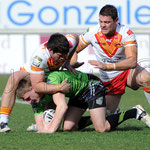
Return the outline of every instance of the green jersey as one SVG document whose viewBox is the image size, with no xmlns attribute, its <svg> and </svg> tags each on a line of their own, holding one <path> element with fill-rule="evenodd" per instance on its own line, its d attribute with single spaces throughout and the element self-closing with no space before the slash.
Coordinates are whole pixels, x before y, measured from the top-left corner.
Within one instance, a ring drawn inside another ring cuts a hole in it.
<svg viewBox="0 0 150 150">
<path fill-rule="evenodd" d="M 65 94 L 66 97 L 72 97 L 77 95 L 78 94 L 87 86 L 88 82 L 88 75 L 84 73 L 80 72 L 75 73 L 77 74 L 70 73 L 66 70 L 61 70 L 63 71 L 54 71 L 50 73 L 47 77 L 46 82 L 50 84 L 61 84 L 61 82 L 65 80 L 67 77 L 67 83 L 70 83 L 71 85 L 71 86 L 69 91 L 70 92 Z M 53 100 L 52 98 L 52 94 L 47 94 L 41 99 L 40 103 L 36 104 L 37 108 L 37 113 L 36 111 L 35 115 L 40 114 L 44 112 L 44 108 L 45 106 L 48 102 Z"/>
<path fill-rule="evenodd" d="M 61 84 L 61 82 L 67 78 L 67 83 L 70 83 L 71 85 L 69 92 L 69 93 L 66 94 L 66 97 L 76 96 L 78 93 L 82 91 L 87 84 L 88 82 L 88 75 L 84 73 L 80 72 L 75 73 L 77 74 L 69 73 L 69 72 L 65 70 L 66 71 L 62 70 L 64 71 L 55 71 L 49 74 L 49 76 L 47 78 L 47 83 L 54 84 Z"/>
</svg>

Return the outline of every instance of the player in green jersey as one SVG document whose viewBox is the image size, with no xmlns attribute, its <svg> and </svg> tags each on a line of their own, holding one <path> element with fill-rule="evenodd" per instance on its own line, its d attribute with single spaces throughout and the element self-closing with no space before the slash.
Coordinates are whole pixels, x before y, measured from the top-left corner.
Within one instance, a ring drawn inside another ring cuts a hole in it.
<svg viewBox="0 0 150 150">
<path fill-rule="evenodd" d="M 106 91 L 104 85 L 98 77 L 80 72 L 77 72 L 74 76 L 73 72 L 71 75 L 68 71 L 54 71 L 49 74 L 47 79 L 47 83 L 54 84 L 60 84 L 63 80 L 67 78 L 67 82 L 70 83 L 70 88 L 69 93 L 64 94 L 59 92 L 54 94 L 44 95 L 35 92 L 32 88 L 29 80 L 21 80 L 18 87 L 17 92 L 17 96 L 27 101 L 32 104 L 34 104 L 35 116 L 36 123 L 39 133 L 53 133 L 58 129 L 61 122 L 65 115 L 64 122 L 64 130 L 71 131 L 81 129 L 85 124 L 81 121 L 83 121 L 82 115 L 83 115 L 87 108 L 89 108 L 89 110 L 92 122 L 96 131 L 101 132 L 109 131 L 117 126 L 124 121 L 128 119 L 133 118 L 144 121 L 150 119 L 149 115 L 145 112 L 143 108 L 139 105 L 125 112 L 109 116 L 106 119 L 105 115 L 106 111 L 105 96 Z M 47 104 L 52 101 L 56 104 L 56 110 L 54 118 L 52 119 L 50 123 L 45 123 L 42 117 L 42 113 L 43 113 Z M 69 97 L 69 101 L 68 106 L 66 101 L 66 97 Z"/>
</svg>

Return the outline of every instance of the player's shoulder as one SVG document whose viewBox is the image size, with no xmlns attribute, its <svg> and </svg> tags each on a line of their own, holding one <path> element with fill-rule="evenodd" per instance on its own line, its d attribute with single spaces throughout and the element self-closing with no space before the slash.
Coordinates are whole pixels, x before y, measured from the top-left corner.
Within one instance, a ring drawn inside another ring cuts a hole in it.
<svg viewBox="0 0 150 150">
<path fill-rule="evenodd" d="M 49 55 L 48 51 L 46 47 L 47 42 L 46 42 L 42 44 L 36 49 L 35 50 L 32 56 L 33 57 L 37 56 L 41 58 L 42 59 L 44 59 L 48 57 Z M 48 56 L 47 57 L 47 55 L 48 55 Z"/>
<path fill-rule="evenodd" d="M 126 25 L 118 23 L 117 26 L 117 28 L 118 32 L 122 34 L 123 35 L 129 35 L 134 34 L 132 30 Z"/>
</svg>

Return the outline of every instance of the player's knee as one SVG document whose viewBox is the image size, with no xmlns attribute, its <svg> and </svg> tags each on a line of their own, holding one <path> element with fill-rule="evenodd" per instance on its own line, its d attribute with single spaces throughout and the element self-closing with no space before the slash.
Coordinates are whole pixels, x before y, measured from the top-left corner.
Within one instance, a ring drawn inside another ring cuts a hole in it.
<svg viewBox="0 0 150 150">
<path fill-rule="evenodd" d="M 139 75 L 137 79 L 140 84 L 145 87 L 150 88 L 150 73 L 146 72 L 143 72 L 140 76 Z"/>
<path fill-rule="evenodd" d="M 64 122 L 63 130 L 66 131 L 73 131 L 77 130 L 77 128 L 75 124 L 67 122 Z"/>
<path fill-rule="evenodd" d="M 94 127 L 96 131 L 101 133 L 109 131 L 108 130 L 106 126 L 107 125 L 97 125 L 99 126 L 94 126 Z"/>
<path fill-rule="evenodd" d="M 101 133 L 106 132 L 106 129 L 103 127 L 98 127 L 94 129 L 96 130 L 96 131 Z"/>
</svg>

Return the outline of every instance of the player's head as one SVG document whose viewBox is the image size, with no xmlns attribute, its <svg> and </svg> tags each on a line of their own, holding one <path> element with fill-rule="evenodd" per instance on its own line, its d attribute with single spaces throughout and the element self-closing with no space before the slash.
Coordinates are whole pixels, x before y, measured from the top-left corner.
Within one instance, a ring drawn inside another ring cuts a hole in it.
<svg viewBox="0 0 150 150">
<path fill-rule="evenodd" d="M 104 35 L 111 36 L 115 33 L 118 21 L 118 13 L 116 7 L 115 7 L 112 5 L 106 5 L 100 10 L 99 15 L 99 21 L 101 29 L 101 30 Z"/>
<path fill-rule="evenodd" d="M 59 33 L 54 33 L 56 34 L 52 34 L 49 39 L 47 44 L 47 48 L 49 51 L 51 56 L 54 60 L 55 62 L 59 62 L 62 58 L 64 61 L 67 57 L 67 55 L 69 51 L 70 46 L 69 48 L 69 43 L 66 37 L 63 35 Z"/>
<path fill-rule="evenodd" d="M 47 49 L 51 49 L 54 53 L 57 53 L 68 54 L 69 50 L 69 43 L 67 39 L 64 35 L 59 33 L 54 33 L 56 34 L 52 34 L 49 39 L 47 45 Z"/>
<path fill-rule="evenodd" d="M 17 87 L 16 93 L 17 97 L 26 101 L 29 103 L 33 102 L 38 103 L 39 103 L 40 99 L 42 95 L 35 92 L 32 88 L 30 79 L 24 79 L 20 80 L 20 81 L 18 85 L 18 89 Z"/>
</svg>

